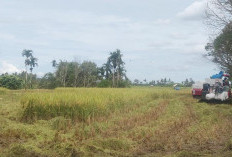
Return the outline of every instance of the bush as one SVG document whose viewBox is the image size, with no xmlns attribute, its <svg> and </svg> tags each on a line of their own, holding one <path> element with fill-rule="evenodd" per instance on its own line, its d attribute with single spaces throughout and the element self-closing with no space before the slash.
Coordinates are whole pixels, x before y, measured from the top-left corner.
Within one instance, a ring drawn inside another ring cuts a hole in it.
<svg viewBox="0 0 232 157">
<path fill-rule="evenodd" d="M 114 86 L 113 85 L 112 81 L 110 80 L 103 80 L 96 86 L 100 88 L 106 88 Z M 116 81 L 116 87 L 121 88 L 131 87 L 129 86 L 131 85 L 130 81 L 124 80 L 120 81 L 119 80 L 118 85 Z"/>
<path fill-rule="evenodd" d="M 3 75 L 5 76 L 1 76 L 0 79 L 0 87 L 2 87 L 14 90 L 19 89 L 23 88 L 22 87 L 23 82 L 19 77 L 12 75 Z"/>
<path fill-rule="evenodd" d="M 122 81 L 120 81 L 118 85 L 119 88 L 124 88 L 132 86 L 131 85 L 130 81 L 124 80 Z"/>
<path fill-rule="evenodd" d="M 105 88 L 113 86 L 112 85 L 112 81 L 106 80 L 102 80 L 97 86 L 100 88 Z"/>
</svg>

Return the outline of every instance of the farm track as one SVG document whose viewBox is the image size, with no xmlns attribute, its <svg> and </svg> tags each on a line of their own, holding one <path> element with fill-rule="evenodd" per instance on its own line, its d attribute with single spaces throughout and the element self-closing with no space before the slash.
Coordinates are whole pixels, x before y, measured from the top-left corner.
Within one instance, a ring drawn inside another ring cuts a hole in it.
<svg viewBox="0 0 232 157">
<path fill-rule="evenodd" d="M 143 155 L 156 152 L 178 151 L 182 150 L 182 148 L 183 142 L 187 142 L 183 138 L 182 136 L 186 133 L 187 129 L 187 128 L 191 126 L 191 124 L 195 122 L 197 118 L 195 114 L 191 105 L 185 105 L 185 109 L 184 114 L 180 117 L 172 119 L 170 119 L 164 124 L 153 132 L 149 132 L 139 143 L 139 146 L 137 150 L 134 155 L 136 156 L 139 155 Z"/>
<path fill-rule="evenodd" d="M 125 132 L 126 130 L 130 130 L 136 127 L 142 126 L 146 124 L 148 124 L 152 121 L 154 121 L 160 117 L 158 116 L 160 116 L 164 113 L 167 106 L 169 102 L 170 101 L 167 100 L 159 102 L 158 106 L 157 106 L 150 108 L 148 112 L 141 114 L 131 115 L 133 116 L 128 116 L 118 121 L 114 122 L 114 126 L 108 130 L 107 130 L 102 134 L 106 137 L 115 136 L 119 136 L 119 134 Z"/>
</svg>

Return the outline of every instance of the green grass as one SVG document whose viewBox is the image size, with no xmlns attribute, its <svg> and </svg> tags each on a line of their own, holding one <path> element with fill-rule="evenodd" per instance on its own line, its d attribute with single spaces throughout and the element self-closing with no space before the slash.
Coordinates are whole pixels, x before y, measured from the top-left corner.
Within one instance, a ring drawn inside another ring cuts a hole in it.
<svg viewBox="0 0 232 157">
<path fill-rule="evenodd" d="M 8 91 L 0 95 L 0 156 L 7 157 L 21 156 L 25 157 L 36 156 L 52 157 L 75 156 L 164 156 L 173 157 L 212 156 L 232 156 L 232 104 L 208 104 L 203 102 L 199 102 L 191 97 L 191 89 L 186 88 L 179 91 L 176 91 L 171 88 L 155 88 L 108 89 L 99 89 L 95 88 L 89 89 L 74 89 L 70 88 L 66 89 L 61 88 L 54 90 Z"/>
</svg>

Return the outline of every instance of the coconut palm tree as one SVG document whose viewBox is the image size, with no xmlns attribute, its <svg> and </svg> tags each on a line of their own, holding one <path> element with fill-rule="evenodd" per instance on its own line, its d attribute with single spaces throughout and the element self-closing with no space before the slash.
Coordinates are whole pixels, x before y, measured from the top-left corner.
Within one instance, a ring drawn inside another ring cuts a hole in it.
<svg viewBox="0 0 232 157">
<path fill-rule="evenodd" d="M 38 66 L 38 63 L 36 62 L 39 60 L 32 55 L 31 56 L 29 62 L 30 70 L 31 74 L 30 75 L 30 88 L 32 88 L 32 70 L 33 72 L 34 67 Z"/>
<path fill-rule="evenodd" d="M 24 49 L 22 53 L 22 56 L 27 58 L 25 58 L 25 64 L 24 62 L 26 71 L 25 80 L 25 90 L 27 88 L 28 78 L 28 74 L 27 70 L 28 72 L 28 67 L 30 64 L 30 58 L 32 55 L 33 51 L 32 50 L 28 50 Z"/>
<path fill-rule="evenodd" d="M 25 89 L 27 88 L 28 82 L 28 71 L 27 73 L 28 69 L 28 66 L 31 68 L 29 69 L 31 73 L 30 76 L 31 76 L 30 79 L 30 87 L 32 87 L 32 72 L 34 68 L 34 67 L 38 66 L 38 62 L 37 64 L 38 59 L 33 56 L 33 52 L 34 51 L 30 50 L 25 49 L 24 51 L 23 49 L 22 56 L 25 57 L 26 57 L 25 60 L 26 76 L 25 81 Z"/>
</svg>

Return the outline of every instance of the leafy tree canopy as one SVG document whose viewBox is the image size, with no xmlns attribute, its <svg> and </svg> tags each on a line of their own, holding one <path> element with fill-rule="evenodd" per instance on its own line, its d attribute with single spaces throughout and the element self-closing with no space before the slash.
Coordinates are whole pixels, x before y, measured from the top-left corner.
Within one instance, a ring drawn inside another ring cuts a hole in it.
<svg viewBox="0 0 232 157">
<path fill-rule="evenodd" d="M 21 89 L 23 84 L 23 81 L 18 77 L 14 75 L 3 75 L 1 76 L 0 77 L 0 86 L 6 88 L 14 90 L 19 89 Z"/>
<path fill-rule="evenodd" d="M 232 74 L 232 23 L 228 25 L 222 30 L 222 33 L 218 36 L 216 38 L 212 43 L 208 43 L 205 48 L 208 52 L 207 56 L 221 68 L 221 69 L 230 74 Z"/>
</svg>

